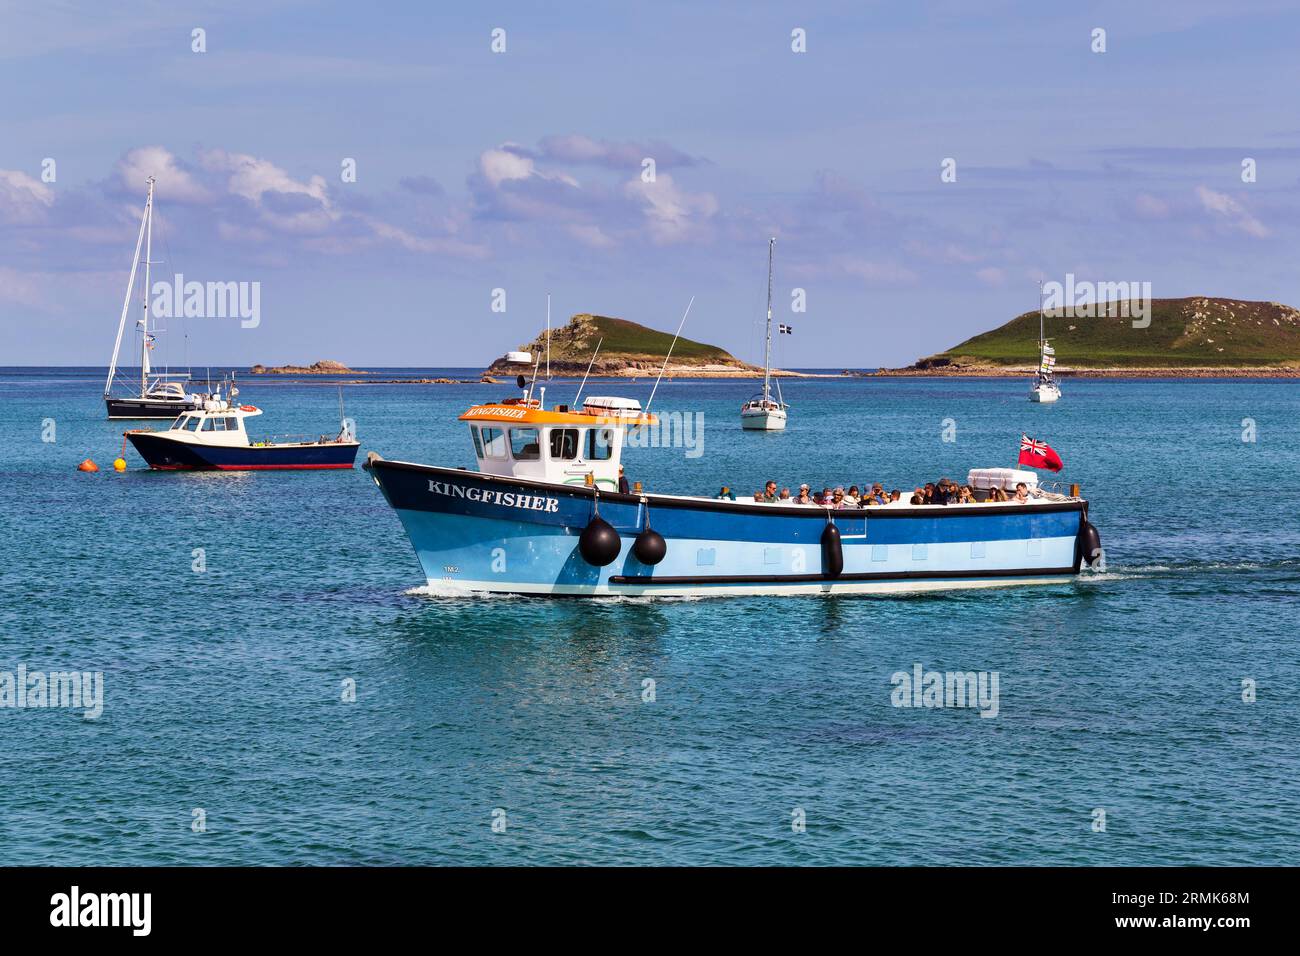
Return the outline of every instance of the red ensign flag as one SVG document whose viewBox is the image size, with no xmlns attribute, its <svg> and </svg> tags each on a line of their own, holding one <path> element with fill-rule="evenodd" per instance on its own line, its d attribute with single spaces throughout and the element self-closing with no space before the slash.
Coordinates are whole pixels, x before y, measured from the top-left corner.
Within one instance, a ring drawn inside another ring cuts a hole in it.
<svg viewBox="0 0 1300 956">
<path fill-rule="evenodd" d="M 1058 473 L 1063 467 L 1063 462 L 1057 453 L 1047 444 L 1022 434 L 1018 463 L 1032 468 L 1046 469 Z"/>
</svg>

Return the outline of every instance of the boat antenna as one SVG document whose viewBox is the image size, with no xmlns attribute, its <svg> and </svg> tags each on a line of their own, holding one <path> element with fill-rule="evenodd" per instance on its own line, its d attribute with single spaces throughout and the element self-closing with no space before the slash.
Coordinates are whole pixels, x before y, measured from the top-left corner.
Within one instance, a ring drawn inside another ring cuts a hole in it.
<svg viewBox="0 0 1300 956">
<path fill-rule="evenodd" d="M 695 297 L 692 296 L 683 315 L 666 356 L 662 367 L 645 408 L 645 414 L 648 414 L 652 402 L 660 382 L 666 369 L 667 365 L 693 303 Z"/>
<path fill-rule="evenodd" d="M 526 397 L 526 401 L 531 403 L 533 391 L 536 383 L 541 361 L 541 352 L 539 349 L 532 377 Z"/>
<path fill-rule="evenodd" d="M 578 401 L 584 388 L 595 359 L 598 354 L 603 343 L 603 335 L 598 341 L 598 343 L 581 382 L 573 403 L 575 408 L 580 407 Z"/>
<path fill-rule="evenodd" d="M 551 368 L 550 366 L 551 352 L 550 344 L 551 340 L 551 296 L 549 292 L 547 293 L 546 340 L 546 351 L 547 381 L 551 381 Z"/>
</svg>

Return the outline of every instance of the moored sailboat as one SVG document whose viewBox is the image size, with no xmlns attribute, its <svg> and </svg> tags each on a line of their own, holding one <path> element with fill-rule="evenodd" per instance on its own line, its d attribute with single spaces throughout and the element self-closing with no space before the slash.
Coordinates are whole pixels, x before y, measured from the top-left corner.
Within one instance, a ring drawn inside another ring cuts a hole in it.
<svg viewBox="0 0 1300 956">
<path fill-rule="evenodd" d="M 784 430 L 787 423 L 787 406 L 781 398 L 779 381 L 776 386 L 777 398 L 772 398 L 771 352 L 772 336 L 772 269 L 775 238 L 770 238 L 769 243 L 769 258 L 766 325 L 764 380 L 762 392 L 746 402 L 741 409 L 741 425 L 744 430 Z"/>
<path fill-rule="evenodd" d="M 204 396 L 186 393 L 183 383 L 191 377 L 187 374 L 158 373 L 153 370 L 150 355 L 154 348 L 155 330 L 152 323 L 149 297 L 155 179 L 149 176 L 147 196 L 116 337 L 112 359 L 105 385 L 104 398 L 108 419 L 170 419 L 183 412 L 201 407 Z M 112 392 L 118 369 L 118 362 L 140 259 L 142 244 L 145 251 L 142 303 L 143 315 L 135 324 L 140 336 L 140 376 L 137 393 L 114 396 Z"/>
<path fill-rule="evenodd" d="M 1039 364 L 1029 397 L 1030 401 L 1042 403 L 1057 402 L 1061 396 L 1061 390 L 1054 377 L 1054 368 L 1056 361 L 1055 352 L 1045 336 L 1041 283 L 1040 283 L 1039 306 L 1040 326 L 1039 347 Z"/>
</svg>

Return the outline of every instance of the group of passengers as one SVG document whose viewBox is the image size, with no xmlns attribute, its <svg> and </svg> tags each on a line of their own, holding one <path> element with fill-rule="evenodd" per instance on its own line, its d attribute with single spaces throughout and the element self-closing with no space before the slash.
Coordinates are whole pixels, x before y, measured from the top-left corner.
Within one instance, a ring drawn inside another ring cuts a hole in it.
<svg viewBox="0 0 1300 956">
<path fill-rule="evenodd" d="M 789 487 L 778 488 L 776 481 L 769 480 L 764 487 L 752 495 L 755 502 L 811 505 L 828 508 L 862 508 L 887 505 L 900 502 L 902 493 L 897 489 L 885 491 L 881 483 L 863 484 L 861 492 L 856 484 L 846 489 L 842 486 L 824 487 L 820 493 L 814 493 L 807 483 L 800 485 L 797 493 L 792 493 Z M 960 485 L 946 477 L 936 482 L 916 487 L 908 502 L 912 505 L 976 504 L 980 502 L 970 484 Z M 1027 484 L 1021 482 L 1016 485 L 1014 497 L 1010 497 L 1000 486 L 989 489 L 983 501 L 988 503 L 1015 501 L 1023 503 L 1030 500 Z M 725 485 L 718 494 L 719 498 L 735 500 L 735 495 Z"/>
</svg>

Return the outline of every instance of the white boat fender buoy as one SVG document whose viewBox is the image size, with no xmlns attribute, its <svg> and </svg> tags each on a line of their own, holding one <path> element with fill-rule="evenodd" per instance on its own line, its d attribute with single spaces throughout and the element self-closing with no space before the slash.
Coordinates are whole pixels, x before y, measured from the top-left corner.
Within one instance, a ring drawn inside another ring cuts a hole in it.
<svg viewBox="0 0 1300 956">
<path fill-rule="evenodd" d="M 598 514 L 598 499 L 596 499 L 593 517 L 579 537 L 578 547 L 581 555 L 587 563 L 596 567 L 605 567 L 616 559 L 621 549 L 621 540 L 616 530 Z"/>
<path fill-rule="evenodd" d="M 1085 520 L 1079 532 L 1079 545 L 1084 561 L 1091 567 L 1097 564 L 1101 557 L 1101 541 L 1099 531 L 1092 523 Z"/>
<path fill-rule="evenodd" d="M 838 577 L 843 571 L 843 559 L 841 535 L 834 523 L 828 519 L 820 539 L 822 555 L 822 568 L 824 577 Z"/>
<path fill-rule="evenodd" d="M 646 527 L 637 535 L 632 548 L 632 552 L 635 558 L 641 563 L 648 566 L 658 565 L 666 555 L 667 548 L 666 541 L 661 535 L 650 527 L 647 510 Z"/>
</svg>

